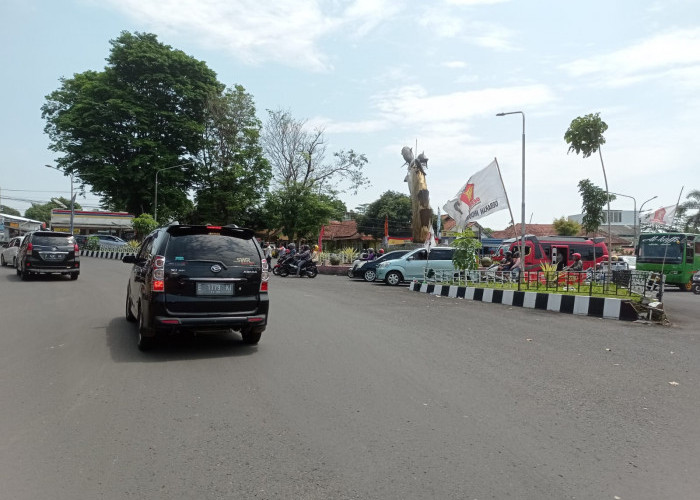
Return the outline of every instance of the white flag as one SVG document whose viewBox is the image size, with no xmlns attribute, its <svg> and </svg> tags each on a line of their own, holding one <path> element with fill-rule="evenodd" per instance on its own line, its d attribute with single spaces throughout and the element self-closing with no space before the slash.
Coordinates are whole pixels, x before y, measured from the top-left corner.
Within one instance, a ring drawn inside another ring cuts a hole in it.
<svg viewBox="0 0 700 500">
<path fill-rule="evenodd" d="M 507 197 L 495 159 L 491 164 L 471 176 L 467 182 L 453 198 L 445 204 L 443 208 L 456 222 L 456 230 L 462 230 L 469 222 L 474 221 L 498 211 L 508 208 Z"/>
<path fill-rule="evenodd" d="M 642 219 L 642 221 L 649 224 L 670 225 L 673 223 L 674 218 L 677 206 L 675 205 L 671 205 L 673 206 L 663 207 L 649 214 L 646 214 Z"/>
<path fill-rule="evenodd" d="M 430 252 L 430 250 L 434 245 L 435 247 L 435 236 L 432 225 L 431 223 L 430 226 L 429 233 L 426 239 L 424 244 L 424 248 Z"/>
</svg>

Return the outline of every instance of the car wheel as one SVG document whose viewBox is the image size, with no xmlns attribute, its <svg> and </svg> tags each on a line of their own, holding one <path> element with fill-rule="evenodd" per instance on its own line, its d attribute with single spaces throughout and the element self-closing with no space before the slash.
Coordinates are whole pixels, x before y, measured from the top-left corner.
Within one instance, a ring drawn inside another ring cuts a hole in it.
<svg viewBox="0 0 700 500">
<path fill-rule="evenodd" d="M 138 335 L 137 346 L 140 351 L 146 351 L 152 348 L 155 342 L 155 338 L 153 337 L 144 335 L 144 332 L 148 333 L 148 329 L 146 327 L 144 317 L 142 313 L 141 308 L 139 306 L 138 317 Z"/>
<path fill-rule="evenodd" d="M 0 265 L 4 267 L 5 266 L 8 264 L 6 262 L 3 255 L 0 255 Z"/>
<path fill-rule="evenodd" d="M 79 273 L 71 273 L 70 278 L 72 280 L 77 280 L 79 276 Z"/>
<path fill-rule="evenodd" d="M 679 285 L 679 288 L 683 291 L 691 291 L 692 289 L 692 277 L 691 280 L 688 282 L 684 284 Z"/>
<path fill-rule="evenodd" d="M 13 257 L 12 263 L 12 267 L 15 267 L 16 269 L 16 257 Z"/>
<path fill-rule="evenodd" d="M 375 270 L 368 270 L 364 273 L 363 277 L 365 281 L 369 282 L 373 282 L 376 278 L 376 274 Z"/>
<path fill-rule="evenodd" d="M 27 269 L 23 269 L 20 274 L 21 276 L 22 281 L 28 281 L 30 278 L 30 273 L 25 270 Z"/>
<path fill-rule="evenodd" d="M 395 286 L 399 284 L 402 280 L 402 276 L 399 272 L 395 271 L 390 271 L 385 277 L 385 283 L 388 285 Z"/>
<path fill-rule="evenodd" d="M 349 278 L 353 278 L 354 277 L 354 273 L 352 268 L 348 269 L 347 275 Z"/>
<path fill-rule="evenodd" d="M 131 322 L 135 322 L 137 318 L 134 316 L 131 310 L 131 305 L 130 290 L 128 286 L 127 289 L 126 299 L 125 312 L 125 316 L 127 321 Z"/>
<path fill-rule="evenodd" d="M 241 332 L 242 339 L 244 344 L 249 345 L 257 345 L 260 340 L 262 333 L 264 329 L 257 328 L 253 329 L 252 327 L 247 329 L 243 329 Z"/>
</svg>

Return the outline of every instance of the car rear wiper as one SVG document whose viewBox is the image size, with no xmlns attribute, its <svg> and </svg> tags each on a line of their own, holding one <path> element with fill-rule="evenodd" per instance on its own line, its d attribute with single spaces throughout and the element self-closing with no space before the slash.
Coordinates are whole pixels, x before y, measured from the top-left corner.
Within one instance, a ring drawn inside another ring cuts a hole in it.
<svg viewBox="0 0 700 500">
<path fill-rule="evenodd" d="M 228 268 L 222 261 L 210 260 L 187 260 L 187 262 L 197 262 L 208 263 L 219 264 L 224 270 L 228 270 Z"/>
</svg>

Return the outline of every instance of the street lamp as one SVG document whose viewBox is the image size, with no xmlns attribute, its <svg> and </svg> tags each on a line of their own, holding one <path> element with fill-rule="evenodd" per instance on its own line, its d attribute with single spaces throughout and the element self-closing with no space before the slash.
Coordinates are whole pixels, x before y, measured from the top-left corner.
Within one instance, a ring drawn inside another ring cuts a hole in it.
<svg viewBox="0 0 700 500">
<path fill-rule="evenodd" d="M 633 226 L 634 234 L 634 238 L 633 247 L 636 246 L 636 243 L 638 239 L 637 230 L 637 221 L 636 200 L 633 196 L 626 195 L 619 193 L 612 193 L 612 192 L 608 194 L 619 196 L 630 198 L 633 200 L 633 204 L 634 204 L 633 208 L 634 220 Z"/>
<path fill-rule="evenodd" d="M 520 247 L 521 267 L 520 271 L 521 276 L 525 269 L 524 263 L 525 263 L 525 225 L 525 114 L 521 111 L 516 111 L 512 112 L 505 112 L 497 113 L 497 116 L 503 116 L 515 114 L 522 114 L 522 194 L 521 217 L 521 243 Z M 518 281 L 518 286 L 520 286 L 520 278 Z"/>
<path fill-rule="evenodd" d="M 154 219 L 157 223 L 158 198 L 158 173 L 161 171 L 172 169 L 186 165 L 194 163 L 192 160 L 187 162 L 172 166 L 159 169 L 156 170 L 155 179 L 155 185 L 154 208 Z"/>
<path fill-rule="evenodd" d="M 641 233 L 641 215 L 644 205 L 650 201 L 651 201 L 657 198 L 657 196 L 653 196 L 653 197 L 643 202 L 640 207 L 638 214 L 636 215 L 639 223 L 640 229 L 640 235 Z"/>
<path fill-rule="evenodd" d="M 73 186 L 74 177 L 72 172 L 70 174 L 71 186 L 71 190 L 70 213 L 70 234 L 73 235 L 74 233 L 74 212 L 75 214 L 74 205 L 75 200 L 73 192 L 74 191 Z M 63 171 L 57 167 L 50 165 L 46 164 L 45 167 L 61 171 Z"/>
</svg>

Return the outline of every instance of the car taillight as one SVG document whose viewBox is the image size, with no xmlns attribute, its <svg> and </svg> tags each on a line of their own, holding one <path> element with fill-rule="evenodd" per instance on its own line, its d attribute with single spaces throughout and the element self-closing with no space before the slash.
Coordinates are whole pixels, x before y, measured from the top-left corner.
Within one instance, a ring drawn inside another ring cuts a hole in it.
<svg viewBox="0 0 700 500">
<path fill-rule="evenodd" d="M 212 230 L 221 230 L 222 228 L 222 226 L 215 226 L 209 225 L 208 224 L 207 229 Z"/>
<path fill-rule="evenodd" d="M 27 246 L 27 252 L 32 252 L 33 246 L 31 242 L 29 242 Z"/>
<path fill-rule="evenodd" d="M 261 261 L 262 266 L 261 281 L 259 292 L 268 292 L 269 269 L 267 261 L 264 257 Z"/>
<path fill-rule="evenodd" d="M 164 266 L 165 260 L 164 256 L 157 255 L 153 260 L 153 270 L 151 288 L 151 292 L 164 292 Z"/>
<path fill-rule="evenodd" d="M 75 257 L 78 257 L 80 253 L 78 243 L 74 244 L 74 253 Z"/>
</svg>

